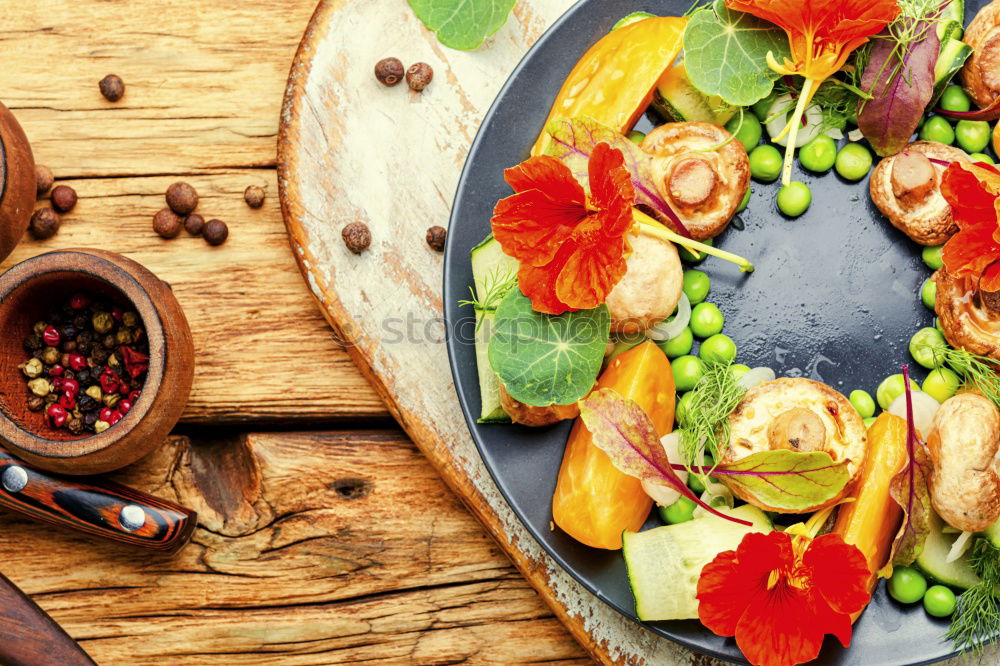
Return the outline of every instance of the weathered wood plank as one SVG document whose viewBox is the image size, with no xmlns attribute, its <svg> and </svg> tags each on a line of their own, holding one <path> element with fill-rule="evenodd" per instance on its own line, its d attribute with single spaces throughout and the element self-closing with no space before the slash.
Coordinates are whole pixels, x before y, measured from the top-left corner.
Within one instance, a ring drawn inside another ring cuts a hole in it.
<svg viewBox="0 0 1000 666">
<path fill-rule="evenodd" d="M 199 510 L 201 526 L 190 546 L 174 557 L 130 552 L 6 516 L 0 518 L 0 556 L 5 573 L 47 610 L 102 664 L 189 664 L 268 663 L 311 664 L 382 660 L 439 663 L 463 660 L 500 663 L 543 661 L 583 662 L 585 655 L 476 522 L 465 511 L 410 442 L 397 431 L 316 434 L 260 434 L 194 443 L 179 437 L 151 457 L 117 476 L 118 480 L 177 500 Z"/>
</svg>

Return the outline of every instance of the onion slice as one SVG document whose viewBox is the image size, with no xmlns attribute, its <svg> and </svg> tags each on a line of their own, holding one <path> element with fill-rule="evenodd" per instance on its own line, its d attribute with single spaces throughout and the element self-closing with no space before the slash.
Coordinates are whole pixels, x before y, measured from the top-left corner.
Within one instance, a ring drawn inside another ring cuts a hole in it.
<svg viewBox="0 0 1000 666">
<path fill-rule="evenodd" d="M 925 438 L 929 433 L 935 414 L 941 405 L 933 397 L 921 391 L 914 390 L 910 392 L 912 396 L 914 426 L 917 430 L 920 437 Z M 886 411 L 901 418 L 906 419 L 906 393 L 897 397 Z"/>
<path fill-rule="evenodd" d="M 656 325 L 646 331 L 646 335 L 650 338 L 657 341 L 666 341 L 674 338 L 681 334 L 690 322 L 692 308 L 687 295 L 682 292 L 682 294 L 677 306 L 677 310 L 675 316 L 670 320 Z"/>
<path fill-rule="evenodd" d="M 746 390 L 750 390 L 759 384 L 775 380 L 776 376 L 775 372 L 770 367 L 758 367 L 750 370 L 739 379 L 737 383 Z"/>
<path fill-rule="evenodd" d="M 788 123 L 796 103 L 791 94 L 785 94 L 776 98 L 769 111 L 770 116 L 765 123 L 769 137 L 779 137 Z M 804 123 L 799 129 L 796 139 L 796 147 L 800 148 L 813 139 L 820 135 L 823 129 L 823 115 L 822 110 L 818 105 L 812 104 L 806 108 L 803 115 Z M 787 135 L 776 140 L 772 138 L 772 143 L 787 147 L 788 139 Z"/>
<path fill-rule="evenodd" d="M 967 531 L 963 531 L 957 538 L 953 544 L 946 558 L 946 563 L 950 563 L 955 561 L 962 557 L 972 544 L 971 539 L 974 533 Z"/>
<path fill-rule="evenodd" d="M 680 492 L 667 483 L 649 479 L 645 479 L 641 482 L 644 491 L 659 505 L 668 506 L 677 501 L 681 496 Z M 681 455 L 679 450 L 680 440 L 680 433 L 675 431 L 661 438 L 661 442 L 668 459 L 672 463 L 680 463 Z M 688 471 L 675 470 L 675 473 L 682 483 L 687 484 Z"/>
</svg>

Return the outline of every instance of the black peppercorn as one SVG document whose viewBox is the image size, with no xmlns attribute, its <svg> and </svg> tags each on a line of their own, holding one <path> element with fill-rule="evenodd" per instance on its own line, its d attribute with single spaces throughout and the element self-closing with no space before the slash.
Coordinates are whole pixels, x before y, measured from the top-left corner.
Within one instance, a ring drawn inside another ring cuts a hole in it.
<svg viewBox="0 0 1000 666">
<path fill-rule="evenodd" d="M 99 413 L 96 411 L 89 411 L 84 414 L 83 421 L 86 426 L 92 427 L 99 417 Z"/>
<path fill-rule="evenodd" d="M 154 215 L 153 220 L 153 230 L 160 236 L 165 239 L 171 239 L 176 237 L 180 232 L 182 225 L 181 218 L 173 211 L 169 208 L 163 208 Z"/>
<path fill-rule="evenodd" d="M 84 368 L 86 369 L 81 370 L 76 373 L 76 378 L 80 385 L 83 386 L 92 383 L 93 379 L 91 372 L 89 368 Z"/>
<path fill-rule="evenodd" d="M 123 97 L 125 90 L 125 86 L 123 80 L 118 76 L 114 74 L 107 74 L 99 83 L 99 88 L 101 93 L 108 101 L 115 102 L 119 101 Z"/>
<path fill-rule="evenodd" d="M 35 351 L 43 348 L 44 344 L 40 336 L 35 334 L 34 334 L 25 338 L 23 343 L 24 349 L 29 352 Z"/>
<path fill-rule="evenodd" d="M 54 183 L 54 176 L 52 170 L 43 165 L 36 164 L 35 168 L 36 184 L 36 192 L 38 198 L 47 193 Z"/>
<path fill-rule="evenodd" d="M 75 379 L 76 377 L 75 373 L 71 370 L 66 369 L 63 374 L 63 378 L 66 379 Z"/>
<path fill-rule="evenodd" d="M 370 246 L 371 240 L 371 234 L 369 228 L 363 222 L 352 222 L 344 227 L 342 231 L 342 237 L 347 248 L 352 252 L 356 254 L 362 253 Z"/>
<path fill-rule="evenodd" d="M 98 365 L 102 365 L 107 362 L 110 352 L 102 348 L 100 348 L 93 351 L 92 356 L 93 361 Z"/>
<path fill-rule="evenodd" d="M 52 191 L 50 197 L 51 204 L 54 209 L 61 213 L 66 213 L 72 210 L 76 205 L 78 198 L 74 189 L 66 185 L 58 185 Z"/>
<path fill-rule="evenodd" d="M 262 207 L 265 200 L 265 192 L 262 187 L 255 185 L 251 185 L 246 188 L 244 192 L 244 199 L 248 206 L 254 209 L 258 209 Z"/>
<path fill-rule="evenodd" d="M 429 246 L 436 251 L 440 252 L 444 250 L 446 238 L 446 230 L 440 226 L 431 226 L 426 233 L 426 241 Z"/>
<path fill-rule="evenodd" d="M 70 353 L 77 352 L 78 348 L 78 343 L 74 340 L 64 340 L 60 346 L 62 352 Z"/>
<path fill-rule="evenodd" d="M 209 245 L 216 246 L 220 245 L 227 240 L 229 232 L 226 223 L 217 219 L 212 219 L 206 223 L 202 233 L 205 240 Z"/>
<path fill-rule="evenodd" d="M 397 85 L 402 79 L 404 75 L 404 64 L 397 58 L 393 57 L 389 57 L 379 61 L 375 66 L 374 71 L 376 79 L 385 86 L 391 87 Z"/>
<path fill-rule="evenodd" d="M 88 393 L 78 398 L 78 408 L 85 413 L 98 407 L 98 401 L 93 398 Z"/>
<path fill-rule="evenodd" d="M 88 322 L 87 316 L 82 314 L 77 314 L 71 321 L 71 325 L 79 331 L 81 338 L 83 334 Z"/>
<path fill-rule="evenodd" d="M 103 337 L 102 341 L 102 345 L 105 349 L 109 350 L 113 350 L 118 346 L 117 343 L 116 336 L 111 334 L 110 334 Z"/>
<path fill-rule="evenodd" d="M 29 230 L 32 236 L 39 240 L 47 239 L 53 236 L 58 232 L 61 222 L 57 213 L 50 207 L 44 207 L 39 209 L 32 215 L 29 226 Z"/>
<path fill-rule="evenodd" d="M 205 226 L 205 221 L 202 215 L 194 213 L 185 217 L 184 226 L 185 229 L 190 235 L 197 236 L 201 234 Z"/>
<path fill-rule="evenodd" d="M 32 395 L 28 398 L 27 403 L 28 409 L 33 412 L 37 412 L 42 410 L 45 406 L 46 402 L 44 398 L 37 396 Z"/>
<path fill-rule="evenodd" d="M 81 434 L 84 429 L 83 421 L 79 418 L 71 418 L 66 425 L 67 429 L 73 434 Z"/>
<path fill-rule="evenodd" d="M 173 212 L 181 216 L 190 214 L 196 209 L 199 199 L 197 192 L 191 185 L 185 182 L 175 182 L 168 187 L 165 194 L 166 203 Z"/>
<path fill-rule="evenodd" d="M 406 79 L 409 86 L 412 90 L 419 92 L 424 90 L 431 82 L 433 78 L 433 70 L 430 65 L 422 62 L 418 62 L 410 67 L 406 73 Z"/>
<path fill-rule="evenodd" d="M 60 334 L 63 340 L 75 340 L 78 334 L 78 330 L 72 325 L 67 325 L 62 328 Z"/>
</svg>

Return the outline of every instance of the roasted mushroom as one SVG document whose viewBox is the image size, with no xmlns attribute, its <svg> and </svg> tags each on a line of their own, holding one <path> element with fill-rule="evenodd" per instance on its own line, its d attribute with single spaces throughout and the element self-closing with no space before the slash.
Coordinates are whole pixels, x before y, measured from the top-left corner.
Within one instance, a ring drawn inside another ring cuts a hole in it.
<svg viewBox="0 0 1000 666">
<path fill-rule="evenodd" d="M 1000 459 L 997 454 L 1000 443 L 1000 411 L 986 398 L 976 393 L 961 393 L 944 402 L 936 414 L 927 440 L 932 466 L 929 482 L 932 505 L 939 516 L 954 528 L 966 531 L 983 531 L 1000 517 Z"/>
<path fill-rule="evenodd" d="M 870 180 L 870 194 L 874 203 L 893 225 L 921 245 L 939 245 L 948 240 L 958 229 L 952 218 L 951 208 L 940 192 L 940 177 L 947 165 L 931 161 L 936 160 L 946 163 L 968 159 L 967 155 L 959 149 L 936 142 L 920 141 L 910 144 L 899 153 L 884 159 L 876 166 Z"/>
<path fill-rule="evenodd" d="M 980 10 L 976 16 L 969 24 L 965 32 L 964 40 L 973 50 L 973 54 L 961 70 L 961 78 L 964 86 L 978 106 L 982 108 L 988 107 L 1000 94 L 1000 0 L 996 0 Z"/>
<path fill-rule="evenodd" d="M 627 260 L 627 271 L 608 296 L 606 302 L 610 312 L 613 331 L 620 333 L 636 333 L 652 327 L 672 314 L 680 299 L 683 286 L 683 271 L 677 249 L 672 243 L 640 234 L 629 238 L 632 250 Z"/>
<path fill-rule="evenodd" d="M 659 194 L 670 204 L 695 240 L 704 240 L 716 236 L 724 230 L 733 217 L 749 185 L 750 173 L 746 150 L 740 140 L 731 140 L 731 134 L 719 126 L 703 122 L 666 123 L 648 134 L 640 146 L 644 151 L 660 158 L 654 162 L 654 182 L 659 184 Z"/>
<path fill-rule="evenodd" d="M 500 390 L 500 399 L 503 410 L 510 416 L 513 423 L 534 427 L 548 426 L 563 420 L 573 419 L 580 415 L 579 408 L 576 403 L 569 405 L 554 405 L 546 407 L 540 407 L 530 406 L 513 398 L 501 383 Z"/>
<path fill-rule="evenodd" d="M 796 451 L 826 451 L 836 461 L 846 460 L 850 479 L 838 496 L 822 504 L 802 511 L 810 512 L 834 505 L 850 492 L 860 473 L 866 452 L 867 442 L 866 430 L 858 412 L 843 395 L 823 383 L 803 378 L 782 378 L 760 384 L 749 391 L 730 417 L 730 444 L 721 462 L 731 463 L 753 454 L 768 450 L 785 449 Z M 745 492 L 741 487 L 734 485 L 729 488 L 740 498 L 765 510 L 783 512 L 789 510 L 764 505 L 759 499 Z"/>
<path fill-rule="evenodd" d="M 939 319 L 940 326 L 948 343 L 956 348 L 961 348 L 976 354 L 1000 360 L 1000 293 L 982 291 L 971 277 L 954 277 L 941 268 L 931 277 L 936 283 L 935 311 Z"/>
</svg>

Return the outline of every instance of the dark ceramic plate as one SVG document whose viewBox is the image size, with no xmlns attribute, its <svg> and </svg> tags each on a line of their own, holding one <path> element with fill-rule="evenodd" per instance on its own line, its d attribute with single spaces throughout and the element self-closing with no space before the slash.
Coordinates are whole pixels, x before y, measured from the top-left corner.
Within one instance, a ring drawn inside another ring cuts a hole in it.
<svg viewBox="0 0 1000 666">
<path fill-rule="evenodd" d="M 803 376 L 826 382 L 845 393 L 857 387 L 873 393 L 881 380 L 909 361 L 908 340 L 918 328 L 933 325 L 933 315 L 920 301 L 919 288 L 930 272 L 921 261 L 920 248 L 890 226 L 870 202 L 867 182 L 848 183 L 832 172 L 819 176 L 797 169 L 795 178 L 809 184 L 815 200 L 807 213 L 794 221 L 781 216 L 774 203 L 777 186 L 754 183 L 750 205 L 717 241 L 721 247 L 749 257 L 758 269 L 751 275 L 742 275 L 734 265 L 710 257 L 701 267 L 713 279 L 709 299 L 720 307 L 726 318 L 725 332 L 737 342 L 739 363 L 773 368 L 779 376 Z M 563 80 L 580 56 L 621 17 L 643 9 L 661 15 L 680 15 L 688 9 L 690 0 L 581 0 L 538 41 L 511 76 L 488 113 L 471 150 L 455 197 L 445 260 L 444 301 L 449 333 L 448 345 L 456 388 L 469 427 L 486 465 L 509 504 L 538 542 L 582 585 L 624 615 L 638 622 L 621 554 L 589 548 L 550 528 L 552 495 L 570 424 L 541 429 L 475 423 L 480 407 L 471 308 L 458 306 L 472 283 L 469 251 L 489 233 L 489 222 L 495 201 L 512 193 L 502 179 L 502 170 L 522 161 L 540 131 Z M 951 656 L 951 643 L 942 637 L 949 623 L 931 617 L 918 605 L 905 608 L 891 599 L 880 584 L 873 601 L 856 626 L 851 649 L 844 649 L 829 636 L 818 663 L 843 665 L 924 664 Z M 698 651 L 732 661 L 743 661 L 733 639 L 718 638 L 695 621 L 642 623 L 652 631 Z M 976 0 L 966 4 L 969 19 L 984 2 Z"/>
</svg>

